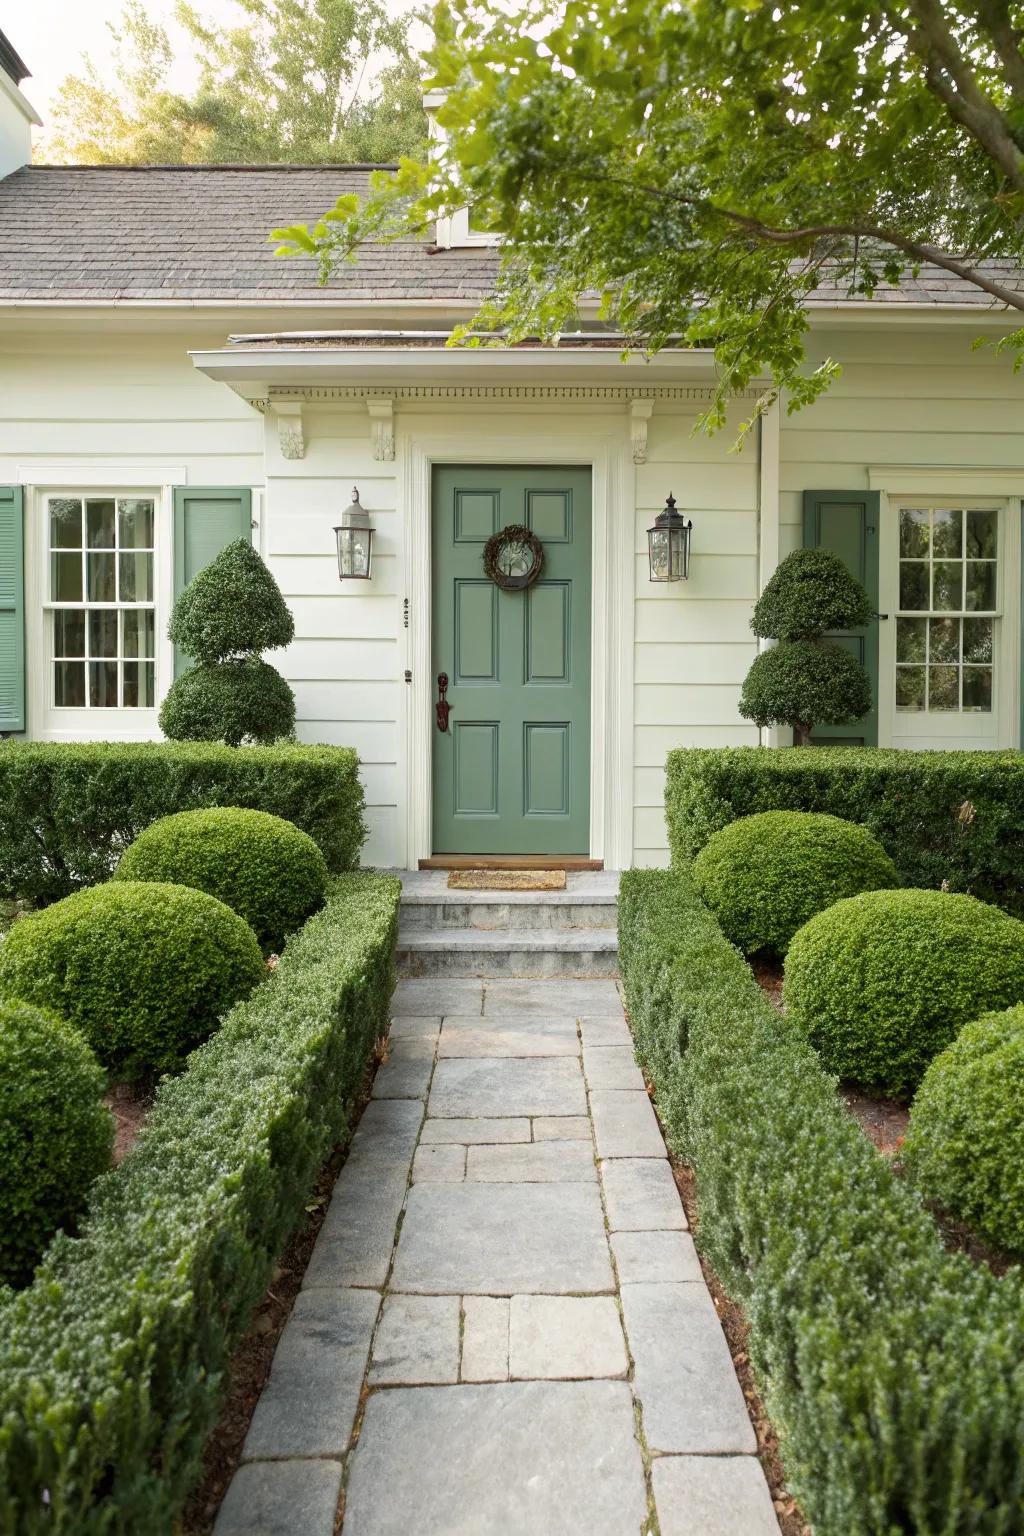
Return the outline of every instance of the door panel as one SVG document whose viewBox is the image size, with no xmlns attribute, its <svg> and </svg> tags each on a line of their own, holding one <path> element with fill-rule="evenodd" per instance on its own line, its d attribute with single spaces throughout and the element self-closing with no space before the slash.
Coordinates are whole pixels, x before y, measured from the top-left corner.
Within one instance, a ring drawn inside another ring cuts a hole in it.
<svg viewBox="0 0 1024 1536">
<path fill-rule="evenodd" d="M 587 854 L 589 845 L 591 498 L 589 469 L 436 466 L 433 473 L 433 639 L 432 678 L 448 673 L 449 730 L 433 729 L 433 849 L 439 853 L 514 853 Z M 544 543 L 543 577 L 526 591 L 504 591 L 482 576 L 483 547 L 489 536 L 510 524 L 527 524 Z"/>
</svg>

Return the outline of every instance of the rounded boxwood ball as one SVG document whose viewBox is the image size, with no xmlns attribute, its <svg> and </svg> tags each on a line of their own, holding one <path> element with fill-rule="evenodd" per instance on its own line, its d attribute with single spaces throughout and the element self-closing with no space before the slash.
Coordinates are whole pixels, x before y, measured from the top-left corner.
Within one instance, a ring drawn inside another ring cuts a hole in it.
<svg viewBox="0 0 1024 1536">
<path fill-rule="evenodd" d="M 102 1063 L 115 1073 L 129 1079 L 176 1068 L 188 1052 L 213 1032 L 220 1016 L 265 976 L 265 967 L 253 929 L 223 903 L 204 893 L 172 883 L 111 883 L 80 891 L 15 924 L 0 948 L 0 995 L 19 997 L 59 1013 L 80 1029 Z"/>
<path fill-rule="evenodd" d="M 925 1197 L 967 1222 L 977 1232 L 1004 1249 L 1024 1255 L 1024 1005 L 986 1015 L 966 1025 L 954 1042 L 931 1062 L 913 1102 L 903 1154 L 907 1170 Z"/>
<path fill-rule="evenodd" d="M 293 733 L 295 721 L 295 699 L 289 684 L 274 667 L 256 657 L 193 667 L 176 678 L 164 698 L 159 715 L 159 725 L 169 739 L 187 741 L 221 741 L 235 748 L 247 740 L 266 746 Z"/>
<path fill-rule="evenodd" d="M 955 1038 L 964 1024 L 988 1011 L 1024 1001 L 1024 923 L 968 895 L 907 889 L 869 892 L 843 900 L 812 918 L 793 938 L 786 958 L 784 992 L 786 1011 L 818 1051 L 825 1068 L 842 1078 L 905 1099 L 915 1088 L 932 1058 Z"/>
<path fill-rule="evenodd" d="M 693 872 L 700 895 L 714 913 L 728 938 L 747 954 L 763 949 L 784 955 L 794 934 L 810 918 L 839 900 L 864 891 L 895 887 L 900 883 L 894 864 L 868 829 L 827 814 L 795 811 L 773 811 L 737 819 L 711 836 L 694 861 Z"/>
<path fill-rule="evenodd" d="M 123 854 L 114 876 L 115 880 L 171 882 L 203 891 L 225 903 L 252 927 L 264 949 L 280 949 L 287 934 L 295 930 L 323 902 L 328 874 L 323 854 L 311 837 L 287 820 L 255 809 L 214 808 L 182 812 L 161 818 L 145 828 Z"/>
<path fill-rule="evenodd" d="M 101 1102 L 107 1079 L 80 1032 L 56 1016 L 19 1000 L 0 1001 L 0 1279 L 15 1285 L 25 1283 L 56 1230 L 71 1227 L 83 1209 L 90 1183 L 109 1167 L 114 1131 L 114 1118 Z"/>
</svg>

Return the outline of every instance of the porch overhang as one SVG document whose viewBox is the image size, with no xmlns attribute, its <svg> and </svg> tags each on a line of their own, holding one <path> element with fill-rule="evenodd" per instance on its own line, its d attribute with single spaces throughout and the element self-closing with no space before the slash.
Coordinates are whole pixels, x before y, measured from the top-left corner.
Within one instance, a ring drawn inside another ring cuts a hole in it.
<svg viewBox="0 0 1024 1536">
<path fill-rule="evenodd" d="M 575 336 L 556 346 L 539 345 L 448 347 L 446 333 L 348 333 L 340 334 L 286 334 L 232 338 L 224 348 L 190 352 L 195 368 L 255 404 L 334 387 L 345 396 L 403 394 L 425 388 L 602 387 L 640 396 L 695 384 L 706 390 L 716 382 L 713 350 L 667 348 L 650 357 L 634 351 L 623 357 L 624 342 L 619 338 Z"/>
</svg>

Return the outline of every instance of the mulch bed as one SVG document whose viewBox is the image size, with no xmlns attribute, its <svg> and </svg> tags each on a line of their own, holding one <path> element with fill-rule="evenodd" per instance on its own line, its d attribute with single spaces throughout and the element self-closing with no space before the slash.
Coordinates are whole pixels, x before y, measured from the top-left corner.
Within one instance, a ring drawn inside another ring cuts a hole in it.
<svg viewBox="0 0 1024 1536">
<path fill-rule="evenodd" d="M 276 1347 L 292 1309 L 327 1210 L 331 1192 L 344 1163 L 350 1141 L 369 1098 L 376 1069 L 382 1057 L 378 1051 L 367 1070 L 350 1122 L 348 1139 L 336 1147 L 320 1171 L 305 1209 L 304 1217 L 284 1250 L 267 1290 L 255 1312 L 252 1326 L 232 1357 L 229 1368 L 229 1387 L 217 1424 L 208 1438 L 204 1452 L 202 1477 L 187 1504 L 180 1527 L 180 1536 L 208 1536 L 220 1505 L 241 1458 L 242 1448 L 258 1398 L 268 1377 Z"/>
<path fill-rule="evenodd" d="M 144 1089 L 128 1084 L 114 1084 L 104 1096 L 103 1101 L 113 1114 L 115 1121 L 115 1134 L 112 1156 L 112 1166 L 118 1166 L 134 1144 L 152 1106 L 154 1093 L 151 1088 Z"/>
</svg>

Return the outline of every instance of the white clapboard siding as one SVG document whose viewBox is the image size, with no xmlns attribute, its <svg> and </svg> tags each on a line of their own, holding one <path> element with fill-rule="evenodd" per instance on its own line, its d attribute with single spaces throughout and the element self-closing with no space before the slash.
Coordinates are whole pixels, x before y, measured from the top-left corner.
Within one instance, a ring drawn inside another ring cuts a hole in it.
<svg viewBox="0 0 1024 1536">
<path fill-rule="evenodd" d="M 665 771 L 663 766 L 657 767 L 639 767 L 635 770 L 634 781 L 635 788 L 634 793 L 635 807 L 655 808 L 662 812 L 664 804 L 665 782 Z"/>
<path fill-rule="evenodd" d="M 395 596 L 397 589 L 397 558 L 395 552 L 377 548 L 375 538 L 372 556 L 372 584 L 353 580 L 344 582 L 339 579 L 335 544 L 332 534 L 332 546 L 323 555 L 279 555 L 270 557 L 268 563 L 286 599 L 311 596 L 332 597 L 342 606 L 360 601 L 363 591 L 371 592 L 375 600 Z"/>
<path fill-rule="evenodd" d="M 682 727 L 733 726 L 739 718 L 737 711 L 739 696 L 739 686 L 691 684 L 638 684 L 635 689 L 634 704 L 635 723 L 639 726 L 678 726 Z"/>
<path fill-rule="evenodd" d="M 293 686 L 298 682 L 342 681 L 349 682 L 394 680 L 400 675 L 397 639 L 391 637 L 380 639 L 317 640 L 298 637 L 286 650 L 276 653 L 273 659 L 278 669 Z"/>
<path fill-rule="evenodd" d="M 331 680 L 298 682 L 292 684 L 299 719 L 309 719 L 343 721 L 385 721 L 394 722 L 397 718 L 399 706 L 399 690 L 405 683 Z"/>
<path fill-rule="evenodd" d="M 699 546 L 702 556 L 756 555 L 758 540 L 757 515 L 755 509 L 737 510 L 718 510 L 709 514 L 699 514 L 693 521 L 699 521 Z M 636 508 L 634 553 L 648 560 L 648 532 L 661 508 L 654 509 Z M 693 516 L 694 509 L 687 508 L 688 515 Z"/>
</svg>

